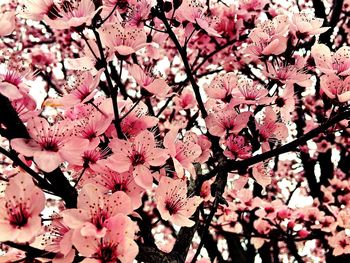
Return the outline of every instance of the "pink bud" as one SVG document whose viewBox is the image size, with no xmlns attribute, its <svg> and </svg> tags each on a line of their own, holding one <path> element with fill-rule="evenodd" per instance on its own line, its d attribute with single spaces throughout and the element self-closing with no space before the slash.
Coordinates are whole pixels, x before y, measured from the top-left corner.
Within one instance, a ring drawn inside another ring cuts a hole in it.
<svg viewBox="0 0 350 263">
<path fill-rule="evenodd" d="M 303 229 L 299 231 L 298 232 L 298 236 L 301 238 L 305 238 L 309 235 L 309 231 L 308 231 L 304 229 Z"/>
</svg>

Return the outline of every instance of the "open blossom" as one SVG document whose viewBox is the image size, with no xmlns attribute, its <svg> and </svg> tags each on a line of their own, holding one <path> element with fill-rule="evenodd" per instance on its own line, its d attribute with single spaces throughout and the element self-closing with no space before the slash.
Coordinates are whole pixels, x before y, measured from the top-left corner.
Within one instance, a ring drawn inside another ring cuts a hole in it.
<svg viewBox="0 0 350 263">
<path fill-rule="evenodd" d="M 188 21 L 192 23 L 197 24 L 210 35 L 213 36 L 218 37 L 222 36 L 214 29 L 215 25 L 216 24 L 212 25 L 213 20 L 210 20 L 210 18 L 205 16 L 206 8 L 207 7 L 204 7 L 200 1 L 196 0 L 184 0 L 179 8 L 176 13 L 180 20 L 184 21 Z"/>
<path fill-rule="evenodd" d="M 128 217 L 123 214 L 119 213 L 108 221 L 108 230 L 103 238 L 93 237 L 85 237 L 80 235 L 75 232 L 72 238 L 74 244 L 79 253 L 84 257 L 86 257 L 85 262 L 94 263 L 119 262 L 124 263 L 132 263 L 138 253 L 138 247 L 134 239 L 134 237 L 136 230 L 134 223 Z"/>
<path fill-rule="evenodd" d="M 234 160 L 238 158 L 243 159 L 249 158 L 251 155 L 252 148 L 247 139 L 243 136 L 238 136 L 230 135 L 226 142 L 227 148 L 224 152 L 224 155 L 228 157 L 229 158 Z"/>
<path fill-rule="evenodd" d="M 259 84 L 255 83 L 250 79 L 244 77 L 240 77 L 238 80 L 237 85 L 233 92 L 232 93 L 231 105 L 234 106 L 241 104 L 254 105 L 268 104 L 269 103 L 273 100 L 271 97 L 268 97 L 268 91 L 266 88 Z"/>
<path fill-rule="evenodd" d="M 136 52 L 140 49 L 145 47 L 149 44 L 146 43 L 147 38 L 145 30 L 141 28 L 137 28 L 127 25 L 123 26 L 119 21 L 112 23 L 104 25 L 100 30 L 102 42 L 109 48 L 114 51 L 118 54 L 122 56 L 126 56 Z"/>
<path fill-rule="evenodd" d="M 348 102 L 350 99 L 350 76 L 346 77 L 344 80 L 340 78 L 336 75 L 334 74 L 330 74 L 332 75 L 325 75 L 321 76 L 320 86 L 322 91 L 331 99 L 335 99 L 339 101 L 341 103 Z"/>
<path fill-rule="evenodd" d="M 77 208 L 64 210 L 61 214 L 63 218 L 63 222 L 70 228 L 75 230 L 76 235 L 81 235 L 87 237 L 92 237 L 101 238 L 105 236 L 109 229 L 108 224 L 111 219 L 119 214 L 127 215 L 132 213 L 133 210 L 130 199 L 124 192 L 118 191 L 112 194 L 104 194 L 97 185 L 89 184 L 84 185 L 84 186 L 79 194 Z"/>
<path fill-rule="evenodd" d="M 233 134 L 240 132 L 247 125 L 250 115 L 251 117 L 251 112 L 247 112 L 237 113 L 234 109 L 226 108 L 221 111 L 209 114 L 205 121 L 209 130 L 210 134 L 220 137 L 224 137 L 226 134 L 235 133 Z"/>
<path fill-rule="evenodd" d="M 192 163 L 200 156 L 202 152 L 201 147 L 197 144 L 195 139 L 193 139 L 194 134 L 190 133 L 186 133 L 183 140 L 181 141 L 177 139 L 178 133 L 178 129 L 174 128 L 173 130 L 169 131 L 166 135 L 164 139 L 164 148 L 168 149 L 169 153 L 172 158 L 174 165 L 174 167 L 178 177 L 182 178 L 184 176 L 184 172 L 183 168 L 187 169 L 195 177 L 195 169 Z"/>
<path fill-rule="evenodd" d="M 136 184 L 132 172 L 129 171 L 121 173 L 116 172 L 111 169 L 107 167 L 103 167 L 94 174 L 91 178 L 86 181 L 86 183 L 93 183 L 100 186 L 101 190 L 105 192 L 109 192 L 113 193 L 119 191 L 123 191 L 128 195 L 131 200 L 133 208 L 136 209 L 140 207 L 142 203 L 141 197 L 144 190 L 143 188 Z"/>
<path fill-rule="evenodd" d="M 306 36 L 309 36 L 321 34 L 325 32 L 330 28 L 328 27 L 322 27 L 324 19 L 320 18 L 315 18 L 313 14 L 305 12 L 303 12 L 299 13 L 293 14 L 292 19 L 290 26 L 291 30 L 295 33 L 297 37 L 302 39 Z"/>
<path fill-rule="evenodd" d="M 340 231 L 342 232 L 339 232 L 335 235 L 330 237 L 329 240 L 329 244 L 333 249 L 333 255 L 336 256 L 344 254 L 349 254 L 350 248 L 350 236 L 347 235 L 345 231 Z"/>
<path fill-rule="evenodd" d="M 181 93 L 181 95 L 179 96 L 174 97 L 173 100 L 178 110 L 183 110 L 190 109 L 196 106 L 197 104 L 194 93 L 193 93 L 192 89 L 185 88 Z"/>
<path fill-rule="evenodd" d="M 16 25 L 15 20 L 15 13 L 13 12 L 3 12 L 5 13 L 0 13 L 0 22 L 1 26 L 0 31 L 0 36 L 6 36 L 11 34 L 15 28 Z"/>
<path fill-rule="evenodd" d="M 113 152 L 112 156 L 108 158 L 109 162 L 107 165 L 112 169 L 120 173 L 129 171 L 131 168 L 136 183 L 140 186 L 146 189 L 151 188 L 153 181 L 153 176 L 149 166 L 162 166 L 168 158 L 168 150 L 156 147 L 156 144 L 153 133 L 146 130 L 144 130 L 135 137 L 133 141 L 129 141 L 118 139 L 112 140 L 109 145 Z"/>
<path fill-rule="evenodd" d="M 5 196 L 0 199 L 0 241 L 11 241 L 23 243 L 26 242 L 31 242 L 36 235 L 41 231 L 41 217 L 39 215 L 45 206 L 45 197 L 41 189 L 34 185 L 32 178 L 27 174 L 21 173 L 10 179 L 5 191 Z"/>
<path fill-rule="evenodd" d="M 205 90 L 207 94 L 210 98 L 219 99 L 220 99 L 224 101 L 229 101 L 232 97 L 232 93 L 233 89 L 237 86 L 238 76 L 237 78 L 236 74 L 230 72 L 223 75 L 219 75 L 214 77 L 214 78 L 209 85 L 205 87 Z"/>
<path fill-rule="evenodd" d="M 284 15 L 280 15 L 270 20 L 264 21 L 257 25 L 257 27 L 252 30 L 249 36 L 253 43 L 247 48 L 248 53 L 254 56 L 259 57 L 265 55 L 280 55 L 286 50 L 287 46 L 287 38 L 285 35 L 288 29 L 289 25 L 288 17 Z"/>
<path fill-rule="evenodd" d="M 165 177 L 161 177 L 159 184 L 156 190 L 157 206 L 161 216 L 164 220 L 168 220 L 175 224 L 179 226 L 184 226 L 189 227 L 193 226 L 195 222 L 189 219 L 193 214 L 202 201 L 201 197 L 195 196 L 187 198 L 187 190 L 186 181 L 181 179 L 173 179 L 163 176 Z"/>
<path fill-rule="evenodd" d="M 84 25 L 90 25 L 92 20 L 92 19 L 99 10 L 95 10 L 95 3 L 91 0 L 67 0 L 57 4 L 50 5 L 49 12 L 44 14 L 43 19 L 48 25 L 55 29 L 60 29 L 60 30 L 64 29 L 75 28 Z"/>
<path fill-rule="evenodd" d="M 141 67 L 136 64 L 132 64 L 134 65 L 129 66 L 128 70 L 130 73 L 135 79 L 138 85 L 139 85 L 146 90 L 151 93 L 161 98 L 164 98 L 170 90 L 170 88 L 167 84 L 165 80 L 162 78 L 156 78 L 152 76 L 150 75 L 152 74 L 147 74 L 143 71 Z"/>
<path fill-rule="evenodd" d="M 40 169 L 46 172 L 50 172 L 54 170 L 65 160 L 75 160 L 79 158 L 81 154 L 88 145 L 89 141 L 85 139 L 74 137 L 72 137 L 73 131 L 73 125 L 67 121 L 61 121 L 51 126 L 44 118 L 34 117 L 29 120 L 27 124 L 27 128 L 31 139 L 17 138 L 11 140 L 11 147 L 20 153 L 27 157 L 33 157 L 34 161 Z"/>
<path fill-rule="evenodd" d="M 322 72 L 326 74 L 337 74 L 340 76 L 346 76 L 350 75 L 350 46 L 343 46 L 338 49 L 333 55 L 327 45 L 321 44 L 315 44 L 311 50 L 311 54 L 315 61 L 317 68 Z"/>
</svg>

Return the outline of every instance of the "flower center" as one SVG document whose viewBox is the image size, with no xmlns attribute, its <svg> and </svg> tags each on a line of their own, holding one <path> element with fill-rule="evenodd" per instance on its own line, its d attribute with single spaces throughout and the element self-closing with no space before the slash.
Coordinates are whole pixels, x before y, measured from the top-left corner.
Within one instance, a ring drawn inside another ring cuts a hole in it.
<svg viewBox="0 0 350 263">
<path fill-rule="evenodd" d="M 14 208 L 10 208 L 9 207 L 8 212 L 10 216 L 10 224 L 19 228 L 24 226 L 27 224 L 29 215 L 26 208 L 23 204 L 20 204 Z"/>
</svg>

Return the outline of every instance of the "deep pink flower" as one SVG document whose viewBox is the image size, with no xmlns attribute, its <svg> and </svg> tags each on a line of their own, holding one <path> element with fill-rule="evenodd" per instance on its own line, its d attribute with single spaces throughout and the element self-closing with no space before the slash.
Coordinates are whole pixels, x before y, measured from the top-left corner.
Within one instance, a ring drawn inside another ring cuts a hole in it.
<svg viewBox="0 0 350 263">
<path fill-rule="evenodd" d="M 70 161 L 80 159 L 81 154 L 88 145 L 89 141 L 81 138 L 73 137 L 73 125 L 66 120 L 58 122 L 51 126 L 44 118 L 34 117 L 29 120 L 27 124 L 27 128 L 31 139 L 17 138 L 11 140 L 11 147 L 25 156 L 29 157 L 33 157 L 34 161 L 40 169 L 46 172 L 50 172 L 54 170 L 64 161 Z"/>
<path fill-rule="evenodd" d="M 0 199 L 0 241 L 11 241 L 23 243 L 32 241 L 35 236 L 41 232 L 41 219 L 40 214 L 45 206 L 45 197 L 41 189 L 34 185 L 32 178 L 27 174 L 21 173 L 10 179 L 5 191 L 5 196 Z"/>
<path fill-rule="evenodd" d="M 195 196 L 188 198 L 187 195 L 187 190 L 186 181 L 181 179 L 174 180 L 168 177 L 163 176 L 160 180 L 159 184 L 155 192 L 157 200 L 157 208 L 159 211 L 161 216 L 164 220 L 168 220 L 175 224 L 179 226 L 184 226 L 189 227 L 193 226 L 195 222 L 189 219 L 189 218 L 195 211 L 202 201 L 201 197 Z"/>
<path fill-rule="evenodd" d="M 227 147 L 225 151 L 224 150 L 224 155 L 228 157 L 229 158 L 234 160 L 238 158 L 243 159 L 249 158 L 251 155 L 252 148 L 247 139 L 243 136 L 238 136 L 230 135 L 230 137 L 228 138 L 226 143 Z"/>
</svg>

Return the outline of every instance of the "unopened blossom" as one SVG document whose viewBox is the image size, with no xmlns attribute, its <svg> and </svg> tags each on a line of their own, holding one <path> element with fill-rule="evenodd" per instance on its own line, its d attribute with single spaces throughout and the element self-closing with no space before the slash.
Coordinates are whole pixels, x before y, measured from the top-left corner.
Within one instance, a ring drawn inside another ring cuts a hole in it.
<svg viewBox="0 0 350 263">
<path fill-rule="evenodd" d="M 193 214 L 202 201 L 201 197 L 195 196 L 191 197 L 187 197 L 187 191 L 186 180 L 179 179 L 175 180 L 165 176 L 161 178 L 159 184 L 156 190 L 157 207 L 163 220 L 168 220 L 176 225 L 189 227 L 193 226 L 195 222 L 189 219 Z"/>
<path fill-rule="evenodd" d="M 146 74 L 146 72 L 142 70 L 142 68 L 136 64 L 132 64 L 128 69 L 129 73 L 134 77 L 138 85 L 139 85 L 146 90 L 151 93 L 161 98 L 164 98 L 170 90 L 170 88 L 167 84 L 165 80 L 162 78 L 157 78 L 152 76 L 152 74 Z"/>
<path fill-rule="evenodd" d="M 134 223 L 128 217 L 123 214 L 119 213 L 108 221 L 108 229 L 109 229 L 104 237 L 100 238 L 92 236 L 90 237 L 85 237 L 75 232 L 72 238 L 74 244 L 80 255 L 86 258 L 84 261 L 91 263 L 122 262 L 120 263 L 132 263 L 137 255 L 139 250 L 134 238 L 136 230 Z"/>
<path fill-rule="evenodd" d="M 322 91 L 331 99 L 335 99 L 341 103 L 348 102 L 350 99 L 350 76 L 349 76 L 344 79 L 339 78 L 337 75 L 333 74 L 329 75 L 325 75 L 321 76 L 320 86 Z"/>
<path fill-rule="evenodd" d="M 153 176 L 149 166 L 163 166 L 168 158 L 168 150 L 156 147 L 154 136 L 150 131 L 144 130 L 135 137 L 133 141 L 128 140 L 114 139 L 110 142 L 109 146 L 113 152 L 112 156 L 108 158 L 109 162 L 107 165 L 112 169 L 120 173 L 128 171 L 131 169 L 136 183 L 140 186 L 146 189 L 151 188 L 153 181 Z"/>
<path fill-rule="evenodd" d="M 234 160 L 238 158 L 243 159 L 249 158 L 251 155 L 252 148 L 247 139 L 243 136 L 238 136 L 230 135 L 226 142 L 227 147 L 225 151 L 224 150 L 224 155 L 228 157 L 229 158 Z"/>
<path fill-rule="evenodd" d="M 104 194 L 98 186 L 93 184 L 86 184 L 84 186 L 79 194 L 77 208 L 69 209 L 65 210 L 60 214 L 63 218 L 63 223 L 67 225 L 69 228 L 73 229 L 80 235 L 87 237 L 93 237 L 100 238 L 104 237 L 110 228 L 107 226 L 110 219 L 120 214 L 127 215 L 132 213 L 133 210 L 130 199 L 124 192 L 118 191 L 112 194 Z"/>
<path fill-rule="evenodd" d="M 58 122 L 53 125 L 49 124 L 46 119 L 39 117 L 32 117 L 27 124 L 27 129 L 31 139 L 17 138 L 11 140 L 11 146 L 13 149 L 27 157 L 33 157 L 34 161 L 40 169 L 46 172 L 50 172 L 54 170 L 65 160 L 70 160 L 70 161 L 79 159 L 80 155 L 89 144 L 88 140 L 72 136 L 73 134 L 73 125 L 66 120 Z"/>
<path fill-rule="evenodd" d="M 0 37 L 10 35 L 14 30 L 16 25 L 15 18 L 15 12 L 9 11 L 7 12 L 3 12 L 5 13 L 0 12 L 0 22 L 1 26 L 0 31 Z"/>
<path fill-rule="evenodd" d="M 336 50 L 336 52 L 332 54 L 328 46 L 324 44 L 315 44 L 311 49 L 311 54 L 315 61 L 317 68 L 322 72 L 326 74 L 336 74 L 340 76 L 346 76 L 350 75 L 350 46 L 343 46 Z"/>
<path fill-rule="evenodd" d="M 30 175 L 22 173 L 21 173 L 10 179 L 5 191 L 5 196 L 0 199 L 0 241 L 11 241 L 23 243 L 33 241 L 34 237 L 41 231 L 41 219 L 40 214 L 45 206 L 45 196 L 41 189 L 35 186 Z"/>
<path fill-rule="evenodd" d="M 174 165 L 174 167 L 178 177 L 182 178 L 184 175 L 184 168 L 188 170 L 195 177 L 195 169 L 192 163 L 201 155 L 202 151 L 200 146 L 196 142 L 197 138 L 193 139 L 195 135 L 191 133 L 186 133 L 182 141 L 177 139 L 178 135 L 178 129 L 174 128 L 165 135 L 164 140 L 164 148 L 168 149 L 169 153 L 172 158 Z"/>
</svg>

